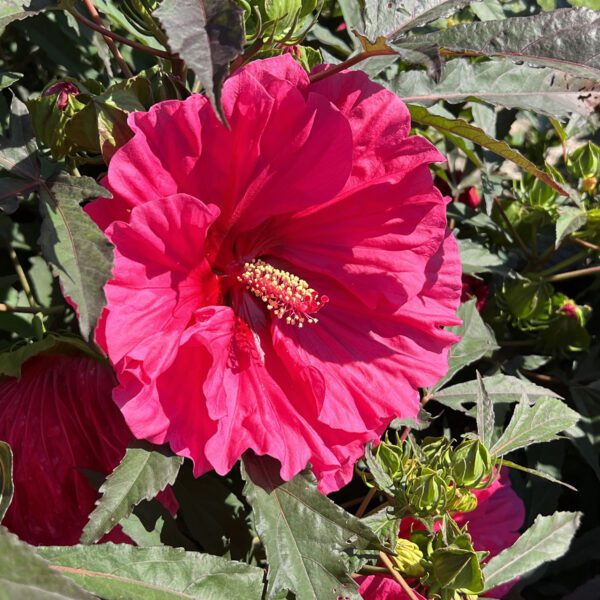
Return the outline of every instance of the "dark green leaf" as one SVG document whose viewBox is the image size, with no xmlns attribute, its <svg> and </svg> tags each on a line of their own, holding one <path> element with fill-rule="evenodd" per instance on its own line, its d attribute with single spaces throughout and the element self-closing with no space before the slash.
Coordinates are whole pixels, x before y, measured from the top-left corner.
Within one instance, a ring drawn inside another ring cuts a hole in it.
<svg viewBox="0 0 600 600">
<path fill-rule="evenodd" d="M 436 84 L 425 72 L 415 70 L 403 72 L 390 84 L 390 88 L 406 102 L 429 106 L 441 100 L 451 103 L 460 103 L 475 98 L 490 104 L 504 107 L 529 110 L 555 117 L 565 117 L 572 113 L 589 115 L 600 101 L 600 86 L 592 80 L 575 77 L 550 68 L 537 68 L 526 65 L 517 65 L 507 59 L 492 60 L 487 62 L 471 63 L 464 59 L 456 59 L 448 62 L 445 66 L 442 79 Z"/>
<path fill-rule="evenodd" d="M 490 560 L 484 568 L 486 591 L 534 570 L 544 563 L 557 559 L 566 553 L 578 528 L 581 514 L 574 512 L 557 512 L 550 516 L 538 516 L 532 526 L 519 538 L 515 544 Z"/>
<path fill-rule="evenodd" d="M 573 491 L 577 492 L 577 489 L 569 484 L 563 482 L 549 474 L 545 472 L 538 469 L 534 469 L 526 467 L 505 459 L 498 460 L 498 465 L 504 466 L 518 470 L 552 482 L 563 486 Z"/>
<path fill-rule="evenodd" d="M 527 394 L 530 401 L 535 401 L 544 397 L 559 397 L 555 392 L 527 381 L 511 376 L 499 374 L 484 378 L 482 380 L 489 398 L 495 403 L 511 403 L 518 402 L 523 394 Z M 468 410 L 465 404 L 477 403 L 478 382 L 475 380 L 458 384 L 434 392 L 432 398 L 450 408 L 464 412 Z"/>
<path fill-rule="evenodd" d="M 13 462 L 11 449 L 8 443 L 0 440 L 0 522 L 1 522 L 12 500 L 13 495 L 12 466 Z"/>
<path fill-rule="evenodd" d="M 476 415 L 477 425 L 477 434 L 483 445 L 487 447 L 491 444 L 494 431 L 494 427 L 495 419 L 493 402 L 487 392 L 481 376 L 477 371 L 477 411 Z"/>
<path fill-rule="evenodd" d="M 0 208 L 6 212 L 14 212 L 18 206 L 18 198 L 23 195 L 35 189 L 40 184 L 40 166 L 37 153 L 37 146 L 34 139 L 27 107 L 15 96 L 12 100 L 10 111 L 10 138 L 0 140 L 0 170 L 8 171 L 9 177 L 0 178 Z"/>
<path fill-rule="evenodd" d="M 83 336 L 88 340 L 105 303 L 103 287 L 111 276 L 112 260 L 112 246 L 100 230 L 80 206 L 80 202 L 85 199 L 108 195 L 107 191 L 89 177 L 75 177 L 64 174 L 59 174 L 40 186 L 41 211 L 44 218 L 39 241 L 45 258 L 51 265 L 54 275 L 59 277 L 64 294 L 72 299 L 77 307 L 80 329 Z"/>
<path fill-rule="evenodd" d="M 531 161 L 504 142 L 489 136 L 482 130 L 461 119 L 451 119 L 431 113 L 424 107 L 415 105 L 409 105 L 412 120 L 422 125 L 433 127 L 441 132 L 448 132 L 465 138 L 483 147 L 488 149 L 502 157 L 513 162 L 524 170 L 533 175 L 563 195 L 568 196 L 569 194 L 545 172 L 537 168 Z"/>
<path fill-rule="evenodd" d="M 449 16 L 468 4 L 470 0 L 394 0 L 390 1 L 372 0 L 366 0 L 364 13 L 365 35 L 371 42 L 382 36 L 389 42 L 395 42 L 411 29 L 423 26 L 439 18 Z"/>
<path fill-rule="evenodd" d="M 229 65 L 241 52 L 245 43 L 243 20 L 243 11 L 234 0 L 164 0 L 159 8 L 154 13 L 161 23 L 167 34 L 170 46 L 187 64 L 201 81 L 206 93 L 216 110 L 220 113 L 220 93 L 222 85 L 229 72 Z"/>
<path fill-rule="evenodd" d="M 575 425 L 569 429 L 567 433 L 583 457 L 588 463 L 600 480 L 600 390 L 590 386 L 585 387 L 581 386 L 575 386 L 570 389 L 575 406 L 581 417 L 580 421 Z"/>
<path fill-rule="evenodd" d="M 105 534 L 112 530 L 119 521 L 131 514 L 133 508 L 143 500 L 149 500 L 153 498 L 168 485 L 174 482 L 183 461 L 182 457 L 164 454 L 158 450 L 137 447 L 127 449 L 124 457 L 121 462 L 108 477 L 100 489 L 101 496 L 84 529 L 81 538 L 81 543 L 88 544 L 96 542 Z"/>
<path fill-rule="evenodd" d="M 23 75 L 19 73 L 5 72 L 0 72 L 0 90 L 4 89 L 8 87 L 19 80 Z"/>
<path fill-rule="evenodd" d="M 502 456 L 515 450 L 532 444 L 551 441 L 558 438 L 557 434 L 573 426 L 579 420 L 580 415 L 571 409 L 563 402 L 555 398 L 541 398 L 532 407 L 525 393 L 517 405 L 509 424 L 500 438 L 489 451 L 494 455 Z"/>
<path fill-rule="evenodd" d="M 579 229 L 585 225 L 587 220 L 587 213 L 583 208 L 568 206 L 559 208 L 559 216 L 556 222 L 556 238 L 555 247 L 558 248 L 566 237 Z"/>
<path fill-rule="evenodd" d="M 51 563 L 54 569 L 65 574 L 87 590 L 107 600 L 141 599 L 146 600 L 260 600 L 263 587 L 263 571 L 259 568 L 213 556 L 169 547 L 139 548 L 129 545 L 116 545 L 110 543 L 90 546 L 54 547 L 41 547 L 38 552 Z"/>
<path fill-rule="evenodd" d="M 436 384 L 435 389 L 441 389 L 459 370 L 498 348 L 494 335 L 490 328 L 485 324 L 476 308 L 476 299 L 473 299 L 459 306 L 458 315 L 464 322 L 460 325 L 449 329 L 462 339 L 450 349 L 449 358 L 449 369 L 446 375 Z"/>
<path fill-rule="evenodd" d="M 40 13 L 46 10 L 65 8 L 72 3 L 72 0 L 3 0 L 0 4 L 0 30 L 13 21 L 23 19 Z"/>
<path fill-rule="evenodd" d="M 36 549 L 18 540 L 16 536 L 0 526 L 0 600 L 93 600 L 93 597 L 61 574 L 51 569 L 49 564 L 36 554 Z"/>
<path fill-rule="evenodd" d="M 459 239 L 458 242 L 463 273 L 472 274 L 502 271 L 506 260 L 506 256 L 503 257 L 488 250 L 485 246 L 470 239 Z"/>
<path fill-rule="evenodd" d="M 460 25 L 441 31 L 414 38 L 416 47 L 434 45 L 453 52 L 506 57 L 512 60 L 540 66 L 550 67 L 582 77 L 600 81 L 600 13 L 586 9 L 564 9 L 550 12 L 545 12 L 529 17 L 517 17 L 492 21 L 478 22 Z"/>
<path fill-rule="evenodd" d="M 265 547 L 269 566 L 268 598 L 272 598 L 281 591 L 291 590 L 299 600 L 326 600 L 324 589 L 334 599 L 339 596 L 358 599 L 357 586 L 346 569 L 342 554 L 343 550 L 351 547 L 355 549 L 377 548 L 381 545 L 375 534 L 357 518 L 347 512 L 317 491 L 314 477 L 308 470 L 286 483 L 280 479 L 278 462 L 268 457 L 247 456 L 244 460 L 247 481 L 245 492 L 254 512 L 257 532 Z"/>
</svg>

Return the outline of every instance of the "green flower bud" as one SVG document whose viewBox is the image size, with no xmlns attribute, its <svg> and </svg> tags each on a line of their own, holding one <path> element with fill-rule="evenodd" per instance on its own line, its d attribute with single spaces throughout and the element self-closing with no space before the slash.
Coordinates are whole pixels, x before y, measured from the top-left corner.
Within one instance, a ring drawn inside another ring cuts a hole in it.
<svg viewBox="0 0 600 600">
<path fill-rule="evenodd" d="M 444 510 L 447 502 L 447 485 L 443 478 L 435 471 L 426 467 L 423 467 L 420 474 L 408 482 L 406 494 L 409 503 L 415 515 L 421 515 L 434 513 L 438 513 Z"/>
<path fill-rule="evenodd" d="M 477 439 L 473 440 L 465 440 L 455 449 L 452 455 L 452 467 L 454 480 L 459 487 L 476 488 L 484 481 L 492 475 L 492 462 L 488 449 Z"/>
<path fill-rule="evenodd" d="M 469 491 L 465 493 L 457 491 L 456 494 L 448 506 L 448 510 L 463 513 L 470 512 L 477 508 L 478 503 L 477 498 L 473 493 Z"/>
<path fill-rule="evenodd" d="M 598 175 L 600 164 L 600 148 L 591 142 L 579 148 L 571 155 L 568 165 L 569 171 L 574 175 L 583 179 L 594 178 Z"/>
<path fill-rule="evenodd" d="M 426 437 L 423 441 L 421 449 L 427 458 L 430 467 L 436 469 L 450 467 L 451 463 L 450 458 L 451 446 L 451 442 L 443 437 L 438 438 L 430 437 Z"/>
<path fill-rule="evenodd" d="M 396 480 L 401 478 L 404 471 L 403 466 L 404 453 L 402 446 L 392 444 L 388 442 L 384 441 L 377 446 L 376 455 L 377 459 L 380 464 L 393 480 Z"/>
<path fill-rule="evenodd" d="M 409 577 L 420 577 L 426 573 L 420 562 L 423 558 L 423 554 L 418 545 L 404 538 L 398 538 L 395 549 L 396 554 L 393 558 L 397 568 L 400 572 Z"/>
</svg>

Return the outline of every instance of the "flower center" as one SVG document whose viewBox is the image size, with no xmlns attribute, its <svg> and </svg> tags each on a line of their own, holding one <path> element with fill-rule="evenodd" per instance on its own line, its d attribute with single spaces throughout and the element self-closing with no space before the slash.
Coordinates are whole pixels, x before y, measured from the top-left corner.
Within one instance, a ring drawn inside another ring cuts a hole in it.
<svg viewBox="0 0 600 600">
<path fill-rule="evenodd" d="M 244 269 L 238 280 L 246 286 L 248 290 L 267 304 L 267 309 L 272 311 L 279 319 L 285 319 L 286 323 L 297 326 L 301 328 L 305 322 L 317 324 L 318 320 L 313 315 L 328 302 L 329 298 L 325 295 L 320 296 L 306 281 L 286 271 L 276 268 L 261 260 L 254 260 L 244 264 Z"/>
</svg>

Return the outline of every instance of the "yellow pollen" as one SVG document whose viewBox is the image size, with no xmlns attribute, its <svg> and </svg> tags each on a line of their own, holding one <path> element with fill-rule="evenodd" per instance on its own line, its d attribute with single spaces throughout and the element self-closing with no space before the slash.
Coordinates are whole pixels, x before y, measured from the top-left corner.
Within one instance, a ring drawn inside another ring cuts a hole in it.
<svg viewBox="0 0 600 600">
<path fill-rule="evenodd" d="M 318 319 L 312 316 L 328 302 L 329 298 L 324 295 L 320 296 L 306 281 L 286 271 L 276 268 L 261 260 L 254 260 L 245 263 L 243 272 L 237 279 L 246 286 L 250 292 L 267 304 L 267 309 L 280 319 L 285 319 L 286 323 L 302 328 L 305 323 L 317 323 Z"/>
</svg>

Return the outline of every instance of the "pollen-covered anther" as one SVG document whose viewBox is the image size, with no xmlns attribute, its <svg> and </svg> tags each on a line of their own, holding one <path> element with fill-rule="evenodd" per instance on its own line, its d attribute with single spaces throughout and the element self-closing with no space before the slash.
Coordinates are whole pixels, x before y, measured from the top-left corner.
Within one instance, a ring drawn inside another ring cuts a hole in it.
<svg viewBox="0 0 600 600">
<path fill-rule="evenodd" d="M 267 309 L 273 312 L 278 318 L 283 319 L 289 324 L 303 327 L 304 323 L 317 323 L 318 319 L 312 316 L 329 301 L 327 296 L 318 294 L 306 281 L 284 270 L 278 269 L 261 260 L 254 260 L 244 264 L 244 270 L 237 280 L 242 283 L 257 297 L 267 304 Z"/>
</svg>

